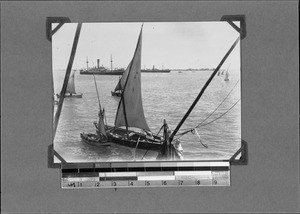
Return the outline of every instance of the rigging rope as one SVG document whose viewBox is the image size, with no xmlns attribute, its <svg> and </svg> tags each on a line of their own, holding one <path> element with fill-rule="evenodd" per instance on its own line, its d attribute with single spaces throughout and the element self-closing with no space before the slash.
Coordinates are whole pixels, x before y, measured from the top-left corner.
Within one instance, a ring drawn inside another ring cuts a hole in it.
<svg viewBox="0 0 300 214">
<path fill-rule="evenodd" d="M 231 110 L 240 100 L 240 99 L 236 101 L 233 106 L 232 106 L 225 112 L 215 119 L 205 124 L 200 126 L 201 127 L 208 125 L 219 119 Z"/>
<path fill-rule="evenodd" d="M 198 137 L 201 144 L 206 148 L 208 148 L 207 144 L 202 143 L 200 136 L 197 131 L 198 130 L 194 129 L 195 132 Z"/>
<path fill-rule="evenodd" d="M 199 124 L 194 128 L 196 128 L 202 125 L 214 112 L 216 112 L 217 109 L 221 106 L 231 93 L 236 86 L 239 81 L 239 79 L 235 84 L 233 88 L 231 90 L 223 100 L 215 109 L 215 110 L 208 115 L 209 116 L 205 118 L 207 119 L 205 119 Z"/>
<path fill-rule="evenodd" d="M 181 137 L 190 132 L 197 135 L 199 139 L 201 144 L 206 148 L 208 148 L 207 144 L 202 143 L 200 136 L 196 129 L 196 128 L 205 126 L 210 124 L 214 122 L 222 117 L 230 111 L 240 100 L 240 99 L 236 102 L 226 111 L 225 112 L 215 119 L 203 125 L 202 124 L 214 114 L 217 110 L 225 101 L 229 96 L 237 85 L 240 80 L 238 80 L 230 91 L 225 97 L 219 105 L 199 124 L 193 128 L 187 129 L 185 129 L 185 131 L 181 133 L 176 134 L 176 136 L 181 136 L 175 139 L 174 140 L 174 141 L 179 140 Z M 162 130 L 163 126 L 162 126 L 156 135 L 157 137 L 161 130 Z M 142 159 L 144 158 L 148 151 L 148 149 L 143 156 Z"/>
<path fill-rule="evenodd" d="M 218 117 L 211 121 L 207 123 L 200 126 L 201 127 L 208 125 L 214 122 L 222 117 L 232 109 L 240 100 L 240 99 L 238 100 L 226 111 Z M 199 126 L 200 125 L 195 126 L 194 128 L 190 128 L 190 129 L 182 133 L 176 135 L 176 136 L 180 135 L 182 135 L 174 140 L 176 140 L 180 139 L 183 135 L 189 132 L 192 132 L 193 134 L 197 132 L 196 128 L 200 127 Z"/>
<path fill-rule="evenodd" d="M 221 106 L 232 92 L 240 80 L 238 80 L 230 91 L 225 97 L 220 104 L 216 107 L 214 111 L 213 111 L 199 124 L 193 128 L 191 129 L 182 129 L 187 131 L 179 134 L 176 135 L 181 135 L 185 134 L 190 131 L 191 131 L 195 128 L 198 128 L 200 126 L 201 128 L 201 126 L 209 117 L 215 113 L 217 109 Z"/>
<path fill-rule="evenodd" d="M 158 135 L 164 126 L 163 124 L 160 129 L 156 135 L 154 136 L 158 136 Z"/>
</svg>

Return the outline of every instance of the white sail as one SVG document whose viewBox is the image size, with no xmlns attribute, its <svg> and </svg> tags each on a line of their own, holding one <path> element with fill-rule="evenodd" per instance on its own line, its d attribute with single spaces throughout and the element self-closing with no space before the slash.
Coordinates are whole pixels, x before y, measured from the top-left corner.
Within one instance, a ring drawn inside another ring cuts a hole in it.
<svg viewBox="0 0 300 214">
<path fill-rule="evenodd" d="M 229 80 L 228 76 L 229 77 L 228 71 L 227 73 L 226 71 L 225 78 L 224 80 L 227 81 Z"/>
<path fill-rule="evenodd" d="M 75 84 L 74 80 L 75 72 L 73 72 L 73 73 L 69 78 L 69 80 L 66 91 L 65 93 L 76 94 L 75 88 Z"/>
<path fill-rule="evenodd" d="M 142 28 L 141 30 L 135 52 L 132 60 L 127 68 L 125 72 L 128 70 L 128 74 L 125 82 L 123 92 L 119 104 L 115 122 L 115 127 L 125 126 L 128 127 L 134 127 L 139 128 L 150 131 L 149 127 L 146 121 L 143 109 L 142 101 L 141 86 L 141 58 L 142 36 Z"/>
<path fill-rule="evenodd" d="M 228 81 L 229 80 L 228 76 L 229 78 L 229 74 L 228 71 L 230 67 L 230 63 L 226 71 L 225 75 L 225 79 L 223 80 Z"/>
</svg>

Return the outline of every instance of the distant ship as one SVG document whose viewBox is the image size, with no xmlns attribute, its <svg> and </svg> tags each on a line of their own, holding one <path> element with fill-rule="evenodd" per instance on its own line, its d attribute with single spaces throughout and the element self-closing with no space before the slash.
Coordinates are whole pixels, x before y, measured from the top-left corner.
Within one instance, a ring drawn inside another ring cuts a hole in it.
<svg viewBox="0 0 300 214">
<path fill-rule="evenodd" d="M 141 69 L 141 72 L 150 73 L 168 73 L 172 70 L 168 69 L 158 69 L 153 66 L 153 68 L 151 69 Z"/>
<path fill-rule="evenodd" d="M 110 70 L 102 66 L 100 66 L 100 59 L 97 59 L 97 67 L 89 67 L 88 64 L 88 58 L 86 62 L 87 64 L 87 68 L 85 69 L 81 69 L 80 72 L 81 75 L 122 75 L 124 73 L 125 69 L 121 68 L 122 69 L 112 69 L 112 55 L 111 58 L 111 68 Z"/>
</svg>

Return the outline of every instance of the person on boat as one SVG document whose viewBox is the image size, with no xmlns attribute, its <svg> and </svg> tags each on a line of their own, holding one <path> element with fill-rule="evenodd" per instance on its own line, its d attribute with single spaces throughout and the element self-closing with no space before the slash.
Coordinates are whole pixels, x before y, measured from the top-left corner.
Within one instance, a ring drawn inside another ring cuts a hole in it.
<svg viewBox="0 0 300 214">
<path fill-rule="evenodd" d="M 154 139 L 154 137 L 152 133 L 146 130 L 143 131 L 146 133 L 146 137 L 149 139 Z"/>
</svg>

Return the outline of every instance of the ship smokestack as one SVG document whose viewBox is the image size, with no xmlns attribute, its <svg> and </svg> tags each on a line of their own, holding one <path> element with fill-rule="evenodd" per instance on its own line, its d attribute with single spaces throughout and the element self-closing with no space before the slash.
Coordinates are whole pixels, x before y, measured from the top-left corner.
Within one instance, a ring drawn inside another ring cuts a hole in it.
<svg viewBox="0 0 300 214">
<path fill-rule="evenodd" d="M 97 67 L 99 70 L 100 64 L 100 59 L 97 59 Z"/>
</svg>

